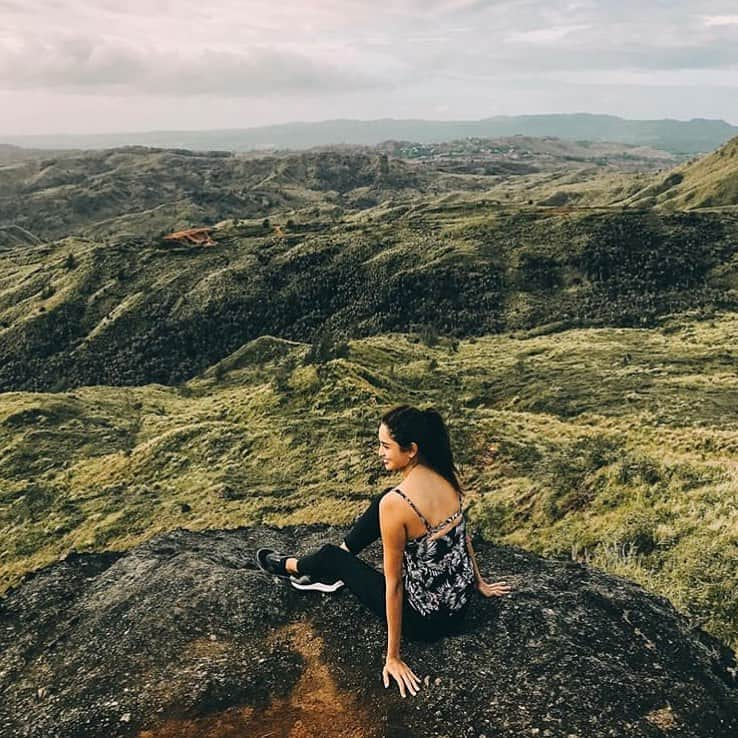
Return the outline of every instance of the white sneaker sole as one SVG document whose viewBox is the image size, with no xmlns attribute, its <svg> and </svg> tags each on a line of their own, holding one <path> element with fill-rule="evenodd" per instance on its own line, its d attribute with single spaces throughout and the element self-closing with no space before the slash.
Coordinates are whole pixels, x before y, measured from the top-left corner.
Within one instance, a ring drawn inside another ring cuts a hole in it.
<svg viewBox="0 0 738 738">
<path fill-rule="evenodd" d="M 303 584 L 297 579 L 293 577 L 290 577 L 290 584 L 296 589 L 304 591 L 317 591 L 327 593 L 332 593 L 344 586 L 344 582 L 341 579 L 329 584 L 320 582 L 311 582 L 307 584 Z"/>
</svg>

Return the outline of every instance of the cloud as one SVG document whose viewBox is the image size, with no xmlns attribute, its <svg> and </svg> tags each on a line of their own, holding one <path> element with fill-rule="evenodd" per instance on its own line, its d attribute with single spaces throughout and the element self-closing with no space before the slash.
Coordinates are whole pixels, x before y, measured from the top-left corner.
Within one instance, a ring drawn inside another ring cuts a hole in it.
<svg viewBox="0 0 738 738">
<path fill-rule="evenodd" d="M 592 26 L 582 24 L 578 25 L 557 26 L 526 31 L 509 33 L 505 40 L 514 43 L 541 44 L 546 44 L 558 41 L 575 32 L 589 29 Z"/>
<path fill-rule="evenodd" d="M 430 115 L 443 108 L 451 118 L 514 111 L 515 89 L 540 90 L 526 105 L 528 113 L 538 99 L 544 113 L 560 100 L 580 100 L 573 109 L 594 109 L 597 99 L 608 100 L 607 88 L 619 87 L 618 101 L 626 99 L 626 91 L 662 84 L 661 103 L 680 78 L 696 81 L 707 90 L 724 86 L 732 73 L 738 77 L 738 21 L 733 0 L 659 0 L 653 4 L 635 0 L 367 0 L 199 0 L 0 0 L 0 87 L 6 119 L 0 124 L 18 130 L 21 106 L 32 104 L 45 111 L 42 100 L 67 101 L 71 111 L 98 95 L 121 101 L 116 113 L 100 110 L 99 128 L 117 127 L 121 110 L 136 106 L 141 125 L 153 126 L 151 110 L 199 111 L 203 98 L 241 124 L 343 115 L 407 116 Z M 738 110 L 720 91 L 712 109 Z M 684 110 L 691 101 L 674 91 L 674 110 Z M 694 115 L 704 114 L 707 93 L 699 99 Z M 601 99 L 591 93 L 596 88 L 603 90 Z"/>
<path fill-rule="evenodd" d="M 43 42 L 33 39 L 0 42 L 0 87 L 7 89 L 64 89 L 76 92 L 110 91 L 181 95 L 220 94 L 242 96 L 311 91 L 336 92 L 359 89 L 369 89 L 386 83 L 357 67 L 289 50 L 258 47 L 241 51 L 196 46 L 186 52 L 177 48 L 159 48 L 150 45 L 140 46 L 108 40 L 97 40 L 81 37 L 63 37 Z"/>
<path fill-rule="evenodd" d="M 722 15 L 718 16 L 708 16 L 704 18 L 705 26 L 715 26 L 738 25 L 738 15 Z"/>
</svg>

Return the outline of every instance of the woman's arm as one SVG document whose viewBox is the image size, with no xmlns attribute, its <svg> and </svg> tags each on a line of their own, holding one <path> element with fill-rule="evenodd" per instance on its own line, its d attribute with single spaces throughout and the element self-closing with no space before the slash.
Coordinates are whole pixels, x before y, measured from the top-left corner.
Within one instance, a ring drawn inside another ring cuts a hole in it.
<svg viewBox="0 0 738 738">
<path fill-rule="evenodd" d="M 383 677 L 385 687 L 389 686 L 389 675 L 393 676 L 397 682 L 402 696 L 405 697 L 405 686 L 413 696 L 419 688 L 419 680 L 409 667 L 400 659 L 400 641 L 401 637 L 403 600 L 402 559 L 406 541 L 406 534 L 401 512 L 397 503 L 402 501 L 398 496 L 385 494 L 379 504 L 380 529 L 383 548 L 383 563 L 386 586 L 386 612 L 388 631 L 387 651 Z"/>
<path fill-rule="evenodd" d="M 485 597 L 498 596 L 509 594 L 511 590 L 510 586 L 503 581 L 492 583 L 485 582 L 480 573 L 474 552 L 470 534 L 466 538 L 467 546 L 467 550 L 471 559 L 475 578 L 475 585 L 478 591 Z"/>
<path fill-rule="evenodd" d="M 476 585 L 483 581 L 481 575 L 476 559 L 472 544 L 471 535 L 467 535 L 466 538 L 467 546 L 467 550 L 469 554 L 473 567 Z"/>
</svg>

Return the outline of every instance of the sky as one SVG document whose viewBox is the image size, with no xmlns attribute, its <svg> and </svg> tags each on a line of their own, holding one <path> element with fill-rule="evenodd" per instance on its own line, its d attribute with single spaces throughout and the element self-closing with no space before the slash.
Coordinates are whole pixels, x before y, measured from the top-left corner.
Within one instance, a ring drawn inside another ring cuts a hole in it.
<svg viewBox="0 0 738 738">
<path fill-rule="evenodd" d="M 0 0 L 0 135 L 240 128 L 288 122 L 334 119 L 419 118 L 442 120 L 472 120 L 498 115 L 574 112 L 608 113 L 628 118 L 721 118 L 738 125 L 738 3 L 731 1 L 629 0 L 395 0 L 126 0 Z"/>
</svg>

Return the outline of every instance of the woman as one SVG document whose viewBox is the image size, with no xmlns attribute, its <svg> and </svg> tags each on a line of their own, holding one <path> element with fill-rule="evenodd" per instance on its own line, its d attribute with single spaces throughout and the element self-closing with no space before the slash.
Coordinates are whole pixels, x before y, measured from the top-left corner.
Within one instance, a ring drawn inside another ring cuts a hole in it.
<svg viewBox="0 0 738 738">
<path fill-rule="evenodd" d="M 462 507 L 463 496 L 452 454 L 447 429 L 439 413 L 432 408 L 423 411 L 403 404 L 392 409 L 382 417 L 378 432 L 379 452 L 386 470 L 402 472 L 402 487 L 386 488 L 356 521 L 340 548 L 330 543 L 299 559 L 264 548 L 257 550 L 257 565 L 268 573 L 289 578 L 296 588 L 333 591 L 344 584 L 370 609 L 386 621 L 388 629 L 387 655 L 382 677 L 386 688 L 391 675 L 397 683 L 403 698 L 407 690 L 414 696 L 421 685 L 418 677 L 400 657 L 401 630 L 409 639 L 432 641 L 457 630 L 466 612 L 474 589 L 487 597 L 509 594 L 510 588 L 505 582 L 487 583 L 481 577 L 470 540 L 467 536 Z M 381 535 L 384 574 L 358 558 L 357 554 Z"/>
</svg>

